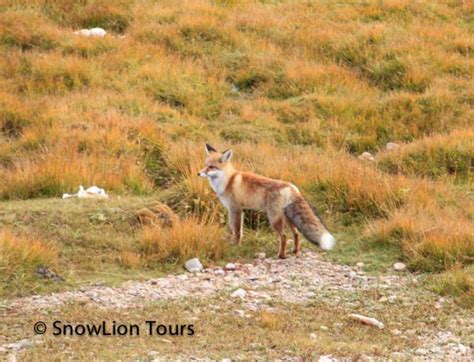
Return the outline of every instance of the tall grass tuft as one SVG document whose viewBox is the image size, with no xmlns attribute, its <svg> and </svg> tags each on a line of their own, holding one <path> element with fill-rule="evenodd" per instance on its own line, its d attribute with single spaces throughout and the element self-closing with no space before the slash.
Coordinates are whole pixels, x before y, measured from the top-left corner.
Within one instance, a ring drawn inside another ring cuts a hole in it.
<svg viewBox="0 0 474 362">
<path fill-rule="evenodd" d="M 53 245 L 32 237 L 23 235 L 19 236 L 7 231 L 0 231 L 0 273 L 2 277 L 0 280 L 0 289 L 9 284 L 13 284 L 17 281 L 31 281 L 37 278 L 35 269 L 40 266 L 56 268 L 58 261 L 58 249 Z"/>
<path fill-rule="evenodd" d="M 149 264 L 160 262 L 169 262 L 173 263 L 182 262 L 190 258 L 197 257 L 203 260 L 217 260 L 223 257 L 228 244 L 222 237 L 222 232 L 216 224 L 204 219 L 200 219 L 195 216 L 189 216 L 175 223 L 169 228 L 165 228 L 161 226 L 157 225 L 145 227 L 140 238 L 140 244 L 144 257 Z"/>
</svg>

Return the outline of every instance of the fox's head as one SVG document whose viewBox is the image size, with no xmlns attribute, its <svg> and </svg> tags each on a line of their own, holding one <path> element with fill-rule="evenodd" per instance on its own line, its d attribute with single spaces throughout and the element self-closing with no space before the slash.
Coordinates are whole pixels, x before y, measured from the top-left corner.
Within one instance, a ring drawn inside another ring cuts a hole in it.
<svg viewBox="0 0 474 362">
<path fill-rule="evenodd" d="M 209 144 L 205 144 L 205 149 L 208 156 L 205 162 L 205 167 L 199 171 L 198 176 L 213 178 L 218 177 L 223 175 L 227 169 L 232 167 L 229 162 L 233 154 L 232 150 L 228 150 L 223 152 L 219 152 L 213 147 Z"/>
</svg>

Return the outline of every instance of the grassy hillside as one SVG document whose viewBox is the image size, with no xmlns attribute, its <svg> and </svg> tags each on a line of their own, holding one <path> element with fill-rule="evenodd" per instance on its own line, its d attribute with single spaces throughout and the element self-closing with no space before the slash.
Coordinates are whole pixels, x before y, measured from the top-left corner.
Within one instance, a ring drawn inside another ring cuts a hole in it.
<svg viewBox="0 0 474 362">
<path fill-rule="evenodd" d="M 63 276 L 71 269 L 84 270 L 90 280 L 101 263 L 123 279 L 133 270 L 138 274 L 168 267 L 197 252 L 204 259 L 218 261 L 229 256 L 244 257 L 264 248 L 276 251 L 275 238 L 266 232 L 264 217 L 254 212 L 246 217 L 249 245 L 237 251 L 222 243 L 224 213 L 205 181 L 194 176 L 204 160 L 203 141 L 222 149 L 232 147 L 238 167 L 294 182 L 318 210 L 341 243 L 328 258 L 351 263 L 364 259 L 382 271 L 400 257 L 415 271 L 448 273 L 433 280 L 461 285 L 460 293 L 473 299 L 472 262 L 474 258 L 473 147 L 474 46 L 473 7 L 463 1 L 252 1 L 248 0 L 128 1 L 1 1 L 0 16 L 0 270 L 10 273 L 2 294 L 24 294 L 41 287 L 33 271 L 36 265 L 48 264 Z M 183 219 L 169 230 L 158 223 L 134 224 L 137 211 L 154 200 L 165 202 Z M 48 200 L 76 190 L 79 184 L 103 186 L 113 197 L 105 203 L 82 203 Z M 91 38 L 73 34 L 79 28 L 101 26 L 109 33 L 103 38 Z M 366 150 L 376 154 L 376 162 L 358 160 L 357 156 Z M 384 151 L 387 141 L 402 145 L 396 151 Z M 83 280 L 73 273 L 68 276 L 73 283 Z"/>
</svg>

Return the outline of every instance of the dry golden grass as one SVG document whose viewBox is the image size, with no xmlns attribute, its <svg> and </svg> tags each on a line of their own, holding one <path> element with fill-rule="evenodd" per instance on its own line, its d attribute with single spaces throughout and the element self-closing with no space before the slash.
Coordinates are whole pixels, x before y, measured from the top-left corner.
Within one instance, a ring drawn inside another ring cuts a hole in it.
<svg viewBox="0 0 474 362">
<path fill-rule="evenodd" d="M 395 242 L 400 244 L 413 269 L 419 269 L 429 271 L 437 271 L 449 269 L 455 265 L 466 265 L 472 262 L 474 255 L 474 226 L 470 220 L 451 210 L 444 210 L 433 205 L 409 205 L 411 206 L 394 211 L 386 220 L 377 220 L 368 225 L 366 233 L 369 238 L 378 243 L 388 243 Z"/>
<path fill-rule="evenodd" d="M 224 240 L 221 229 L 215 224 L 190 216 L 173 224 L 170 228 L 164 228 L 158 225 L 145 227 L 139 241 L 145 259 L 147 263 L 163 262 L 182 262 L 191 258 L 197 257 L 203 260 L 217 260 L 223 257 L 224 252 L 228 245 L 228 242 Z"/>
<path fill-rule="evenodd" d="M 2 200 L 57 196 L 76 189 L 81 184 L 97 184 L 116 195 L 156 193 L 178 213 L 195 215 L 181 222 L 194 235 L 209 233 L 212 246 L 216 243 L 217 222 L 202 224 L 198 219 L 206 215 L 220 221 L 223 213 L 205 180 L 195 176 L 204 161 L 203 142 L 212 142 L 217 148 L 234 147 L 237 167 L 295 183 L 320 212 L 328 215 L 328 223 L 336 232 L 348 225 L 363 229 L 370 223 L 373 237 L 398 243 L 415 268 L 438 270 L 456 263 L 472 263 L 466 242 L 473 213 L 472 199 L 466 191 L 472 178 L 472 133 L 468 130 L 474 116 L 472 104 L 474 64 L 472 54 L 474 39 L 469 29 L 472 8 L 466 2 L 394 1 L 345 2 L 337 6 L 325 1 L 224 1 L 188 0 L 185 5 L 168 0 L 157 3 L 151 1 L 113 0 L 80 2 L 44 1 L 5 1 L 0 20 L 0 194 Z M 178 259 L 199 247 L 198 237 L 190 239 L 176 228 L 157 230 L 155 240 L 151 226 L 145 239 L 160 246 L 160 258 Z M 388 141 L 405 144 L 398 152 L 381 155 L 377 165 L 363 163 L 354 157 L 364 151 L 380 151 Z M 109 34 L 104 38 L 86 38 L 73 34 L 76 29 L 98 26 L 105 28 Z M 130 267 L 143 262 L 133 251 L 125 251 L 121 261 Z M 392 231 L 400 228 L 410 230 L 402 238 Z M 425 232 L 435 222 L 442 232 Z M 180 245 L 164 243 L 167 238 Z"/>
<path fill-rule="evenodd" d="M 399 173 L 424 177 L 439 178 L 446 177 L 454 177 L 456 181 L 469 183 L 473 181 L 474 163 L 474 131 L 467 129 L 465 130 L 458 130 L 446 135 L 434 135 L 406 145 L 392 152 L 388 152 L 378 158 L 378 165 L 382 170 L 394 173 Z"/>
<path fill-rule="evenodd" d="M 35 269 L 40 266 L 49 267 L 53 268 L 57 265 L 58 259 L 58 251 L 56 247 L 52 245 L 27 235 L 16 235 L 8 231 L 0 230 L 0 272 L 2 276 L 0 283 L 0 291 L 4 293 L 4 289 L 8 289 L 12 285 L 24 283 L 26 281 L 30 281 L 35 278 Z"/>
</svg>

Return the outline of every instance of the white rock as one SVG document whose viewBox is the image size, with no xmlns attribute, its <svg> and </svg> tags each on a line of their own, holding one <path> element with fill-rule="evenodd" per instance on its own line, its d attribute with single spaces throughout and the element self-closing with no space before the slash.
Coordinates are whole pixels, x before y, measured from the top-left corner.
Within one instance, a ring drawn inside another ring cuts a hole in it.
<svg viewBox="0 0 474 362">
<path fill-rule="evenodd" d="M 366 265 L 362 262 L 359 262 L 355 265 L 360 268 L 361 268 L 365 266 Z"/>
<path fill-rule="evenodd" d="M 375 161 L 375 159 L 373 155 L 369 152 L 363 152 L 358 158 L 361 160 L 368 161 L 373 161 L 371 162 Z"/>
<path fill-rule="evenodd" d="M 214 272 L 215 275 L 223 275 L 225 274 L 224 270 L 220 269 L 216 269 Z"/>
<path fill-rule="evenodd" d="M 157 357 L 159 354 L 159 352 L 155 351 L 151 351 L 147 354 L 151 357 Z"/>
<path fill-rule="evenodd" d="M 228 263 L 227 265 L 226 263 L 225 270 L 232 271 L 236 269 L 236 265 L 233 263 Z"/>
<path fill-rule="evenodd" d="M 374 318 L 372 318 L 357 314 L 351 314 L 348 316 L 352 319 L 356 320 L 365 324 L 374 326 L 380 328 L 378 329 L 382 329 L 384 328 L 384 324 Z"/>
<path fill-rule="evenodd" d="M 203 270 L 203 267 L 201 263 L 196 257 L 185 262 L 185 267 L 188 271 L 193 273 L 195 272 L 199 272 Z"/>
<path fill-rule="evenodd" d="M 236 290 L 230 295 L 233 298 L 243 298 L 245 297 L 247 293 L 244 289 L 240 288 Z"/>
<path fill-rule="evenodd" d="M 74 32 L 74 34 L 89 37 L 91 36 L 96 37 L 104 37 L 107 33 L 104 29 L 100 28 L 93 28 L 91 29 L 82 29 Z"/>
<path fill-rule="evenodd" d="M 396 143 L 390 142 L 388 142 L 385 147 L 387 151 L 391 151 L 396 149 L 400 147 L 400 145 Z"/>
<path fill-rule="evenodd" d="M 312 339 L 317 339 L 317 335 L 314 333 L 312 333 L 308 336 Z"/>
<path fill-rule="evenodd" d="M 406 265 L 404 263 L 398 262 L 393 265 L 393 269 L 397 271 L 404 271 L 406 269 Z"/>
<path fill-rule="evenodd" d="M 335 360 L 330 357 L 333 355 L 323 355 L 325 356 L 320 356 L 318 360 L 318 362 L 331 362 Z"/>
<path fill-rule="evenodd" d="M 321 327 L 320 325 L 320 329 L 324 331 L 328 331 L 330 329 L 326 326 L 322 325 Z"/>
<path fill-rule="evenodd" d="M 425 355 L 429 352 L 427 350 L 423 348 L 420 348 L 416 350 L 415 353 L 417 355 Z"/>
<path fill-rule="evenodd" d="M 261 260 L 266 258 L 266 254 L 264 252 L 260 252 L 255 254 L 256 258 Z"/>
<path fill-rule="evenodd" d="M 90 37 L 91 36 L 104 37 L 107 33 L 104 29 L 100 28 L 93 28 L 89 30 Z"/>
<path fill-rule="evenodd" d="M 4 347 L 7 349 L 12 350 L 17 352 L 27 348 L 29 348 L 33 346 L 33 341 L 27 339 L 23 339 L 16 342 L 4 345 L 3 347 Z"/>
<path fill-rule="evenodd" d="M 82 29 L 80 30 L 76 31 L 73 33 L 77 35 L 90 36 L 90 30 L 88 29 Z"/>
</svg>

